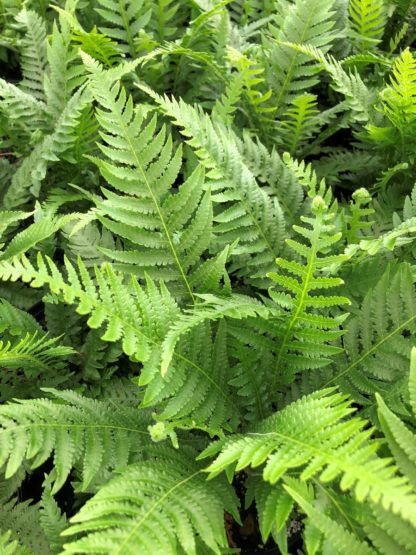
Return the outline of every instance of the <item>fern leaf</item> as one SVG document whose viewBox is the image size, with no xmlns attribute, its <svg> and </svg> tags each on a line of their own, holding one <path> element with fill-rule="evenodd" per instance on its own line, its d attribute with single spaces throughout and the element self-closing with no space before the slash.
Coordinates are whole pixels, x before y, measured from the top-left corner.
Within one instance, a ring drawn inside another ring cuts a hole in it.
<svg viewBox="0 0 416 555">
<path fill-rule="evenodd" d="M 368 291 L 356 315 L 349 320 L 347 332 L 343 337 L 346 359 L 344 363 L 338 362 L 333 376 L 325 385 L 337 383 L 346 391 L 360 399 L 360 403 L 371 411 L 374 406 L 374 393 L 380 392 L 390 407 L 403 414 L 407 413 L 402 400 L 406 388 L 410 349 L 408 342 L 402 335 L 405 330 L 413 334 L 416 317 L 416 300 L 412 276 L 408 265 L 402 264 L 394 274 L 388 269 L 378 282 L 375 288 Z"/>
<path fill-rule="evenodd" d="M 365 429 L 367 422 L 358 418 L 347 418 L 352 411 L 350 402 L 343 396 L 330 390 L 322 390 L 305 397 L 259 423 L 244 434 L 231 436 L 211 445 L 202 453 L 201 458 L 220 453 L 207 469 L 211 477 L 216 475 L 231 465 L 238 471 L 248 466 L 257 467 L 265 463 L 262 474 L 264 480 L 273 484 L 293 469 L 301 469 L 300 479 L 304 481 L 317 476 L 323 483 L 339 477 L 341 490 L 353 490 L 358 501 L 363 501 L 368 498 L 388 510 L 389 508 L 414 525 L 416 497 L 408 481 L 397 473 L 390 460 L 377 457 L 375 453 L 378 447 L 377 441 L 368 439 L 372 432 Z M 294 427 L 292 422 L 302 422 L 302 426 Z"/>
<path fill-rule="evenodd" d="M 180 454 L 172 450 L 165 450 L 156 453 L 150 460 L 131 465 L 117 477 L 104 486 L 92 499 L 88 501 L 76 516 L 71 519 L 72 526 L 64 532 L 65 536 L 81 532 L 84 536 L 64 545 L 64 553 L 112 552 L 119 555 L 138 552 L 150 555 L 161 553 L 168 555 L 175 555 L 181 550 L 188 555 L 196 555 L 196 535 L 215 553 L 219 554 L 221 548 L 226 548 L 227 540 L 224 528 L 224 509 L 238 517 L 235 495 L 225 481 L 209 484 L 204 479 L 199 466 L 192 462 L 192 452 Z"/>
<path fill-rule="evenodd" d="M 361 49 L 365 49 L 375 45 L 379 42 L 383 35 L 386 22 L 386 9 L 383 0 L 350 0 L 349 5 L 349 15 L 352 29 L 358 35 L 359 43 L 361 43 Z"/>
<path fill-rule="evenodd" d="M 11 209 L 24 203 L 30 198 L 31 194 L 36 197 L 39 196 L 40 185 L 46 174 L 47 168 L 50 161 L 56 161 L 59 155 L 69 148 L 74 140 L 74 132 L 83 109 L 90 101 L 90 93 L 86 90 L 78 90 L 71 98 L 62 113 L 52 133 L 46 136 L 41 143 L 37 144 L 29 156 L 26 157 L 14 175 L 11 183 L 4 197 L 4 206 Z"/>
<path fill-rule="evenodd" d="M 326 256 L 327 248 L 340 240 L 340 234 L 333 234 L 333 214 L 328 214 L 328 208 L 322 197 L 316 196 L 312 202 L 314 218 L 302 217 L 302 221 L 312 228 L 294 226 L 295 231 L 308 240 L 308 246 L 292 239 L 287 240 L 288 245 L 301 257 L 306 259 L 306 267 L 297 262 L 279 258 L 275 261 L 284 272 L 270 273 L 269 277 L 284 291 L 270 291 L 271 298 L 286 311 L 286 317 L 277 323 L 279 329 L 280 343 L 277 354 L 276 366 L 282 378 L 290 381 L 297 370 L 320 367 L 331 362 L 330 355 L 340 352 L 339 348 L 328 345 L 325 341 L 333 341 L 343 333 L 338 328 L 347 314 L 334 318 L 325 316 L 322 320 L 316 311 L 344 304 L 351 304 L 347 297 L 314 295 L 310 292 L 324 290 L 339 286 L 344 282 L 340 278 L 324 276 L 321 271 L 332 263 L 345 260 L 344 255 Z"/>
<path fill-rule="evenodd" d="M 139 36 L 139 31 L 146 26 L 150 19 L 152 12 L 147 3 L 142 0 L 98 0 L 99 7 L 95 8 L 97 12 L 106 24 L 99 29 L 109 37 L 117 41 L 123 52 L 128 53 L 135 58 L 137 47 L 136 42 Z"/>
<path fill-rule="evenodd" d="M 290 487 L 285 485 L 285 489 L 296 501 L 304 512 L 310 517 L 315 527 L 319 529 L 329 540 L 332 548 L 335 548 L 340 555 L 348 555 L 353 550 L 354 554 L 361 555 L 376 555 L 376 551 L 369 546 L 367 542 L 361 541 L 354 535 L 337 522 L 327 516 L 312 505 L 296 491 Z"/>
<path fill-rule="evenodd" d="M 44 76 L 46 64 L 46 33 L 45 24 L 43 20 L 35 11 L 23 9 L 16 17 L 16 21 L 25 28 L 25 37 L 23 41 L 22 56 L 21 60 L 23 79 L 20 84 L 20 87 L 23 91 L 31 94 L 40 101 L 44 100 Z"/>
<path fill-rule="evenodd" d="M 53 452 L 55 472 L 51 494 L 56 493 L 65 482 L 73 466 L 82 463 L 82 487 L 85 491 L 93 481 L 117 468 L 126 465 L 130 456 L 142 442 L 146 443 L 149 437 L 146 427 L 148 420 L 145 414 L 130 408 L 116 407 L 111 403 L 86 399 L 72 392 L 49 390 L 53 396 L 61 401 L 57 403 L 47 399 L 38 399 L 31 401 L 22 401 L 0 407 L 0 419 L 1 465 L 6 464 L 6 478 L 12 476 L 20 467 L 24 460 L 29 460 L 32 468 L 38 468 Z"/>
<path fill-rule="evenodd" d="M 158 275 L 166 280 L 175 279 L 181 283 L 186 295 L 195 303 L 194 293 L 188 275 L 209 244 L 212 215 L 211 201 L 209 191 L 203 194 L 204 174 L 201 167 L 196 168 L 175 195 L 170 194 L 171 188 L 177 177 L 182 163 L 180 148 L 174 154 L 171 137 L 165 138 L 164 127 L 156 134 L 156 118 L 145 124 L 143 111 L 139 109 L 133 112 L 132 100 L 118 84 L 112 85 L 111 76 L 106 78 L 106 74 L 99 72 L 92 77 L 91 86 L 94 95 L 101 107 L 97 116 L 102 129 L 101 136 L 105 142 L 99 145 L 106 159 L 94 159 L 102 174 L 113 187 L 129 196 L 123 197 L 115 193 L 103 191 L 108 200 L 100 203 L 99 219 L 107 229 L 127 240 L 135 249 L 109 253 L 115 261 L 128 263 L 130 259 L 143 272 L 151 273 L 153 265 L 165 265 L 164 271 L 159 270 Z"/>
<path fill-rule="evenodd" d="M 308 57 L 290 49 L 282 43 L 287 42 L 297 43 L 322 49 L 325 53 L 330 47 L 334 36 L 332 30 L 335 23 L 333 17 L 334 0 L 327 0 L 318 3 L 313 0 L 297 0 L 293 3 L 286 1 L 279 3 L 277 16 L 274 24 L 270 25 L 269 36 L 265 40 L 266 46 L 269 51 L 269 60 L 265 60 L 268 81 L 274 92 L 274 104 L 280 110 L 296 96 L 314 86 L 318 81 L 316 76 L 320 69 L 319 65 L 310 63 Z"/>
<path fill-rule="evenodd" d="M 146 87 L 139 87 L 149 94 L 181 130 L 198 157 L 207 169 L 207 178 L 218 180 L 218 184 L 213 181 L 213 201 L 221 206 L 214 218 L 217 223 L 214 227 L 219 250 L 238 239 L 238 245 L 234 250 L 235 270 L 249 278 L 263 278 L 268 269 L 272 268 L 273 261 L 282 247 L 282 237 L 285 220 L 277 198 L 273 198 L 260 188 L 239 152 L 233 134 L 222 127 L 214 125 L 206 114 L 182 101 L 161 97 Z"/>
</svg>

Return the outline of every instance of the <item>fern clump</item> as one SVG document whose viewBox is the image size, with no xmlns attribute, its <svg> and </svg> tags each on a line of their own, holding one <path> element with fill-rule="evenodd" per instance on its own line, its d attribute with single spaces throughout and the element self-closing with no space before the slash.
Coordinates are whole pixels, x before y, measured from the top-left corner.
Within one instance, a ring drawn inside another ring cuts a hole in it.
<svg viewBox="0 0 416 555">
<path fill-rule="evenodd" d="M 0 552 L 10 555 L 131 554 L 207 555 L 246 552 L 317 555 L 415 555 L 416 507 L 416 190 L 415 183 L 416 105 L 415 2 L 411 0 L 230 0 L 224 2 L 156 0 L 63 0 L 50 5 L 43 0 L 7 0 L 0 13 Z"/>
</svg>

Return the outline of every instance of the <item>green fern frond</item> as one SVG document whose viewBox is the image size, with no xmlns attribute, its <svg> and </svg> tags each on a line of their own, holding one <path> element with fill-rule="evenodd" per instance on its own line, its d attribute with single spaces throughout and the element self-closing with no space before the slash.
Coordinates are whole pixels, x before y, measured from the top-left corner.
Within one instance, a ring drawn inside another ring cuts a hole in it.
<svg viewBox="0 0 416 555">
<path fill-rule="evenodd" d="M 80 533 L 84 536 L 64 545 L 64 554 L 87 553 L 94 551 L 124 555 L 139 551 L 145 555 L 160 553 L 175 555 L 180 551 L 190 555 L 196 555 L 196 536 L 217 555 L 228 546 L 224 525 L 224 510 L 230 512 L 239 521 L 235 495 L 226 481 L 207 483 L 201 472 L 201 468 L 192 461 L 193 453 L 186 450 L 181 454 L 176 451 L 166 449 L 157 451 L 146 461 L 132 465 L 107 484 L 90 500 L 85 504 L 76 516 L 71 519 L 72 526 L 64 532 L 65 536 Z"/>
<path fill-rule="evenodd" d="M 306 140 L 310 139 L 316 128 L 316 120 L 314 123 L 314 118 L 318 112 L 316 108 L 317 102 L 317 96 L 309 93 L 304 94 L 294 98 L 290 106 L 283 115 L 282 122 L 283 131 L 282 138 L 289 153 L 294 154 L 301 144 Z"/>
<path fill-rule="evenodd" d="M 43 490 L 39 508 L 39 516 L 40 524 L 48 541 L 52 552 L 56 553 L 61 551 L 64 541 L 60 534 L 68 527 L 68 523 L 66 515 L 62 512 L 53 496 L 51 492 L 51 478 L 49 475 L 45 480 L 43 486 Z"/>
<path fill-rule="evenodd" d="M 146 288 L 142 288 L 134 278 L 126 283 L 124 274 L 115 273 L 109 264 L 95 270 L 95 284 L 81 261 L 77 272 L 69 261 L 65 261 L 67 277 L 66 281 L 54 263 L 48 258 L 44 258 L 38 253 L 38 268 L 32 265 L 26 257 L 9 262 L 0 262 L 0 274 L 3 281 L 21 279 L 35 287 L 48 286 L 52 292 L 68 303 L 78 305 L 77 313 L 88 315 L 87 325 L 94 329 L 104 327 L 105 333 L 100 337 L 106 341 L 121 341 L 123 351 L 130 357 L 144 364 L 138 382 L 146 388 L 143 406 L 166 403 L 162 415 L 167 418 L 191 416 L 201 422 L 212 421 L 212 427 L 218 426 L 220 422 L 232 420 L 235 416 L 236 406 L 231 402 L 227 385 L 226 364 L 218 362 L 217 356 L 224 361 L 226 357 L 225 330 L 219 331 L 214 340 L 209 327 L 198 327 L 188 341 L 174 354 L 175 364 L 171 366 L 164 379 L 161 375 L 161 351 L 163 340 L 169 328 L 179 315 L 179 308 L 165 286 L 161 285 L 160 289 L 148 278 Z M 189 391 L 193 392 L 192 403 L 190 399 Z"/>
<path fill-rule="evenodd" d="M 136 46 L 135 42 L 139 36 L 140 30 L 146 26 L 150 19 L 152 12 L 147 3 L 143 0 L 98 0 L 99 7 L 95 8 L 97 12 L 102 18 L 106 26 L 100 26 L 100 30 L 108 36 L 117 41 L 124 53 L 129 53 L 133 58 L 136 54 Z"/>
<path fill-rule="evenodd" d="M 391 83 L 382 93 L 382 97 L 385 114 L 395 127 L 402 131 L 407 128 L 407 133 L 411 130 L 409 126 L 415 123 L 416 117 L 416 61 L 409 49 L 406 49 L 394 63 L 391 79 Z"/>
<path fill-rule="evenodd" d="M 351 303 L 346 297 L 313 294 L 312 292 L 337 287 L 343 283 L 342 279 L 326 275 L 325 270 L 333 264 L 342 262 L 347 258 L 343 255 L 327 255 L 328 248 L 340 240 L 341 233 L 334 233 L 333 214 L 328 213 L 328 207 L 322 197 L 316 196 L 312 202 L 313 218 L 302 216 L 301 220 L 311 228 L 294 226 L 294 230 L 302 237 L 307 238 L 307 245 L 289 238 L 286 243 L 298 256 L 305 259 L 305 263 L 301 265 L 298 261 L 279 258 L 275 261 L 282 271 L 267 274 L 282 290 L 270 290 L 270 296 L 285 312 L 285 317 L 276 320 L 280 344 L 277 352 L 276 367 L 283 381 L 292 381 L 295 371 L 320 367 L 331 363 L 331 356 L 341 351 L 338 347 L 328 344 L 341 336 L 343 332 L 338 328 L 348 314 L 334 317 L 321 313 L 323 308 L 325 312 L 329 308 Z"/>
<path fill-rule="evenodd" d="M 306 481 L 316 477 L 324 483 L 339 478 L 341 490 L 352 490 L 359 502 L 369 499 L 385 508 L 397 513 L 414 525 L 415 521 L 416 497 L 407 479 L 399 475 L 389 459 L 381 458 L 375 455 L 379 442 L 369 439 L 372 430 L 366 430 L 367 422 L 357 417 L 351 418 L 351 402 L 344 396 L 330 389 L 316 392 L 299 400 L 254 426 L 244 434 L 230 436 L 211 445 L 202 453 L 201 458 L 219 454 L 206 470 L 212 478 L 232 465 L 236 472 L 249 466 L 257 467 L 265 463 L 262 473 L 264 481 L 274 484 L 293 470 L 301 469 L 300 480 Z M 301 426 L 293 426 L 294 422 L 302 422 Z"/>
<path fill-rule="evenodd" d="M 269 59 L 264 60 L 268 82 L 274 91 L 273 102 L 279 111 L 303 91 L 307 91 L 320 81 L 317 76 L 320 70 L 320 65 L 311 63 L 307 56 L 288 48 L 284 43 L 291 42 L 318 48 L 325 52 L 330 48 L 334 37 L 334 0 L 327 0 L 319 2 L 312 0 L 298 0 L 291 2 L 285 0 L 277 5 L 278 10 L 275 21 L 269 26 L 269 35 L 264 39 Z"/>
<path fill-rule="evenodd" d="M 385 29 L 386 21 L 386 7 L 383 0 L 350 0 L 349 5 L 349 12 L 350 22 L 352 29 L 357 35 L 357 39 L 361 49 L 365 50 L 378 44 L 382 37 Z"/>
<path fill-rule="evenodd" d="M 284 488 L 293 498 L 304 512 L 309 516 L 314 526 L 321 531 L 329 541 L 332 549 L 336 549 L 338 554 L 346 555 L 352 551 L 358 555 L 376 555 L 377 552 L 365 541 L 362 541 L 336 521 L 332 519 L 316 508 L 297 491 L 290 487 L 285 485 Z"/>
<path fill-rule="evenodd" d="M 51 162 L 59 160 L 58 156 L 70 148 L 75 139 L 74 132 L 78 124 L 79 118 L 83 110 L 91 101 L 91 97 L 88 90 L 83 89 L 76 92 L 71 98 L 63 111 L 52 132 L 33 148 L 29 156 L 26 157 L 15 173 L 3 200 L 4 204 L 7 208 L 13 208 L 25 203 L 31 196 L 38 197 L 40 189 L 41 183 L 45 177 L 48 165 Z"/>
<path fill-rule="evenodd" d="M 4 555 L 35 555 L 30 550 L 18 544 L 17 540 L 10 539 L 13 532 L 9 531 L 2 533 L 0 530 L 0 552 Z"/>
<path fill-rule="evenodd" d="M 23 9 L 16 17 L 16 21 L 25 28 L 25 33 L 22 46 L 22 55 L 21 62 L 23 78 L 19 86 L 23 91 L 33 95 L 36 98 L 41 101 L 45 99 L 44 92 L 44 77 L 46 65 L 46 33 L 45 22 L 35 11 Z"/>
<path fill-rule="evenodd" d="M 117 468 L 125 466 L 129 462 L 131 455 L 150 440 L 146 427 L 149 421 L 148 415 L 128 407 L 115 407 L 112 403 L 84 398 L 71 391 L 48 390 L 59 402 L 46 399 L 39 399 L 0 406 L 0 418 L 1 466 L 6 465 L 5 478 L 13 476 L 27 459 L 32 469 L 38 467 L 53 454 L 54 470 L 52 494 L 56 493 L 63 485 L 73 467 L 79 468 L 82 478 L 82 490 L 86 489 L 95 481 L 101 481 Z"/>
<path fill-rule="evenodd" d="M 38 338 L 36 331 L 33 335 L 27 334 L 19 341 L 13 344 L 9 341 L 0 341 L 0 367 L 9 369 L 14 368 L 24 369 L 29 374 L 33 374 L 41 372 L 50 372 L 59 368 L 63 364 L 60 360 L 73 354 L 74 350 L 69 347 L 57 345 L 59 339 L 55 338 L 49 338 L 45 335 Z"/>
<path fill-rule="evenodd" d="M 373 289 L 370 289 L 357 309 L 353 309 L 353 316 L 349 319 L 346 333 L 343 337 L 345 356 L 338 360 L 333 370 L 334 376 L 325 385 L 336 383 L 356 398 L 371 414 L 374 407 L 374 395 L 377 391 L 383 396 L 390 407 L 402 414 L 408 413 L 402 401 L 406 387 L 410 350 L 410 344 L 402 334 L 407 333 L 414 335 L 416 316 L 416 296 L 410 267 L 403 263 L 396 272 L 388 269 Z"/>
<path fill-rule="evenodd" d="M 49 547 L 47 539 L 40 524 L 40 516 L 38 504 L 31 503 L 31 500 L 19 501 L 14 497 L 9 500 L 3 502 L 0 511 L 0 524 L 1 530 L 10 530 L 11 534 L 10 539 L 16 540 L 19 547 L 23 553 L 34 555 L 42 553 L 46 555 L 53 555 Z M 19 550 L 14 553 L 21 553 Z"/>
<path fill-rule="evenodd" d="M 318 47 L 308 44 L 298 44 L 291 42 L 282 42 L 282 45 L 313 59 L 320 64 L 322 64 L 323 69 L 329 74 L 332 80 L 331 85 L 333 89 L 341 94 L 345 97 L 346 106 L 352 111 L 352 115 L 354 120 L 367 122 L 369 118 L 369 113 L 375 99 L 375 94 L 364 82 L 359 74 L 356 70 L 353 72 L 344 70 L 340 61 L 336 60 L 333 56 L 327 54 Z"/>
<path fill-rule="evenodd" d="M 146 87 L 139 86 L 155 100 L 165 114 L 169 116 L 179 128 L 207 170 L 207 177 L 212 179 L 212 200 L 218 207 L 214 216 L 214 231 L 219 250 L 238 239 L 238 246 L 233 249 L 234 257 L 233 269 L 250 279 L 264 279 L 265 272 L 272 268 L 273 262 L 283 245 L 282 237 L 285 221 L 279 202 L 259 186 L 238 150 L 235 135 L 221 126 L 213 124 L 210 118 L 199 109 L 188 105 L 184 102 L 160 96 Z"/>
<path fill-rule="evenodd" d="M 126 251 L 105 253 L 132 271 L 135 265 L 142 276 L 147 272 L 151 276 L 154 266 L 165 266 L 158 269 L 158 277 L 179 282 L 191 301 L 195 300 L 189 276 L 210 242 L 210 229 L 212 221 L 212 209 L 209 191 L 204 193 L 204 171 L 198 166 L 173 196 L 171 190 L 182 165 L 181 148 L 174 152 L 171 136 L 166 137 L 164 127 L 156 134 L 156 118 L 146 122 L 143 110 L 133 108 L 132 101 L 118 83 L 112 86 L 110 78 L 100 71 L 91 78 L 91 89 L 101 108 L 96 114 L 102 129 L 100 133 L 103 140 L 99 145 L 105 159 L 94 159 L 102 174 L 115 189 L 122 192 L 124 196 L 103 189 L 106 200 L 97 202 L 99 210 L 97 217 L 106 228 L 127 241 Z"/>
<path fill-rule="evenodd" d="M 161 371 L 163 376 L 166 373 L 175 351 L 175 347 L 181 337 L 187 334 L 194 328 L 206 321 L 213 321 L 229 317 L 235 319 L 242 319 L 250 317 L 260 316 L 267 319 L 268 313 L 267 308 L 255 299 L 241 295 L 232 295 L 229 299 L 221 298 L 206 294 L 197 296 L 203 301 L 197 304 L 194 310 L 191 310 L 184 313 L 173 323 L 165 337 L 162 348 L 162 354 Z"/>
</svg>

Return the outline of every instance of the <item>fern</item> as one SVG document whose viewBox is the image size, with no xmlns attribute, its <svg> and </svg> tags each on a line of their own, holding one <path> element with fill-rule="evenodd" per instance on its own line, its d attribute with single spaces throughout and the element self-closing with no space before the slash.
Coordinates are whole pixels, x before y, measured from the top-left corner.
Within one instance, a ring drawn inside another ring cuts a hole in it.
<svg viewBox="0 0 416 555">
<path fill-rule="evenodd" d="M 235 255 L 241 255 L 240 264 L 236 259 L 236 270 L 241 270 L 244 264 L 244 273 L 251 278 L 260 277 L 271 265 L 282 243 L 280 230 L 284 225 L 284 218 L 277 199 L 271 197 L 259 187 L 253 175 L 247 167 L 237 149 L 233 135 L 221 127 L 213 125 L 209 118 L 199 110 L 180 102 L 161 97 L 149 89 L 145 89 L 157 102 L 165 113 L 179 126 L 207 170 L 207 177 L 220 181 L 213 191 L 213 202 L 224 203 L 233 202 L 232 206 L 226 205 L 214 218 L 218 225 L 213 228 L 218 238 L 218 248 L 239 239 L 239 246 L 233 250 Z"/>
<path fill-rule="evenodd" d="M 139 548 L 141 552 L 150 554 L 160 551 L 174 555 L 181 549 L 186 553 L 192 554 L 196 553 L 196 534 L 215 553 L 220 553 L 220 548 L 225 548 L 227 543 L 223 523 L 224 510 L 228 510 L 238 518 L 234 494 L 224 482 L 213 483 L 211 488 L 207 489 L 199 466 L 191 462 L 192 452 L 186 458 L 186 451 L 181 455 L 171 450 L 164 449 L 155 452 L 149 460 L 131 466 L 103 488 L 84 507 L 72 520 L 73 526 L 64 532 L 66 536 L 80 532 L 86 534 L 80 539 L 64 545 L 64 553 L 86 553 L 92 549 L 106 552 L 111 550 L 115 553 L 132 553 Z M 157 529 L 153 526 L 155 518 L 158 523 Z"/>
<path fill-rule="evenodd" d="M 308 480 L 316 476 L 324 482 L 340 477 L 340 485 L 343 490 L 352 489 L 360 502 L 367 498 L 387 509 L 392 508 L 393 512 L 401 514 L 409 523 L 414 522 L 414 505 L 416 501 L 412 489 L 407 480 L 397 474 L 395 467 L 391 465 L 390 459 L 378 458 L 374 454 L 378 446 L 376 441 L 368 442 L 369 432 L 363 429 L 367 423 L 359 418 L 345 419 L 351 412 L 350 403 L 341 395 L 330 390 L 322 390 L 303 398 L 255 426 L 245 434 L 232 436 L 213 444 L 205 450 L 201 456 L 203 458 L 220 453 L 207 469 L 210 477 L 214 477 L 232 464 L 237 471 L 250 465 L 256 468 L 266 462 L 262 473 L 264 480 L 274 484 L 292 469 L 304 467 L 300 476 L 302 480 Z M 302 428 L 293 429 L 292 421 L 302 421 Z"/>
<path fill-rule="evenodd" d="M 333 37 L 334 20 L 332 19 L 334 2 L 330 0 L 318 3 L 311 0 L 298 0 L 293 3 L 287 1 L 280 3 L 275 21 L 270 27 L 266 44 L 270 52 L 270 59 L 266 61 L 266 73 L 269 82 L 274 92 L 274 104 L 280 110 L 302 91 L 310 88 L 318 82 L 316 75 L 320 68 L 315 64 L 310 64 L 307 57 L 287 48 L 283 43 L 287 42 L 298 43 L 322 49 L 325 53 L 330 47 Z"/>
<path fill-rule="evenodd" d="M 270 291 L 271 298 L 287 312 L 287 317 L 276 323 L 280 340 L 280 344 L 277 353 L 276 365 L 281 379 L 290 381 L 295 371 L 320 367 L 331 362 L 330 356 L 338 352 L 338 347 L 326 345 L 326 341 L 333 341 L 342 334 L 337 329 L 346 316 L 330 317 L 321 315 L 316 311 L 350 303 L 346 297 L 336 296 L 312 295 L 310 291 L 333 288 L 342 284 L 342 279 L 321 274 L 332 265 L 345 260 L 343 255 L 325 256 L 325 250 L 340 239 L 340 234 L 333 234 L 332 215 L 327 213 L 328 208 L 321 196 L 315 196 L 311 206 L 314 218 L 301 217 L 311 228 L 296 226 L 295 230 L 310 243 L 305 245 L 295 240 L 287 239 L 288 245 L 300 256 L 306 259 L 306 267 L 293 260 L 289 261 L 279 258 L 275 261 L 284 272 L 270 273 L 269 277 L 286 291 Z"/>
<path fill-rule="evenodd" d="M 349 11 L 351 26 L 353 30 L 358 36 L 358 41 L 362 49 L 370 48 L 379 42 L 383 34 L 386 21 L 386 9 L 383 0 L 351 0 L 349 3 Z"/>
<path fill-rule="evenodd" d="M 65 392 L 49 391 L 52 395 L 63 402 L 57 403 L 47 399 L 40 399 L 7 405 L 0 407 L 0 416 L 1 424 L 0 439 L 2 446 L 1 466 L 6 465 L 6 478 L 14 475 L 25 459 L 29 460 L 32 468 L 39 467 L 53 453 L 54 469 L 55 471 L 51 493 L 55 493 L 63 486 L 72 468 L 78 466 L 82 479 L 82 490 L 87 489 L 91 484 L 117 468 L 125 465 L 133 453 L 138 450 L 138 440 L 146 442 L 149 437 L 146 427 L 148 420 L 144 414 L 132 409 L 119 407 L 115 412 L 114 404 L 85 399 L 71 391 Z"/>
</svg>

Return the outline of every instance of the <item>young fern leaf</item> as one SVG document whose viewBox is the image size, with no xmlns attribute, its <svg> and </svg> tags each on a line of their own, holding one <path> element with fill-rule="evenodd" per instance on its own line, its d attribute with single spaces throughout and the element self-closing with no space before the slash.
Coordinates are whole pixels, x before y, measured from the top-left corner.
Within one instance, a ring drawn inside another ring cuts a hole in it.
<svg viewBox="0 0 416 555">
<path fill-rule="evenodd" d="M 4 341 L 0 340 L 0 367 L 11 369 L 23 369 L 28 375 L 43 372 L 47 372 L 51 373 L 64 365 L 60 360 L 75 353 L 73 349 L 69 347 L 57 345 L 59 338 L 48 338 L 48 335 L 39 336 L 36 331 L 34 334 L 27 333 L 23 338 L 16 342 Z"/>
<path fill-rule="evenodd" d="M 407 479 L 397 474 L 396 467 L 391 464 L 391 459 L 381 458 L 375 454 L 379 444 L 376 440 L 369 440 L 372 430 L 365 429 L 368 422 L 357 417 L 351 418 L 350 414 L 354 411 L 346 397 L 329 389 L 317 391 L 295 402 L 252 427 L 244 434 L 235 434 L 210 445 L 199 457 L 204 458 L 219 454 L 206 470 L 212 478 L 231 466 L 237 472 L 249 466 L 256 468 L 265 463 L 262 472 L 263 479 L 273 485 L 292 471 L 301 470 L 300 479 L 305 482 L 315 477 L 324 483 L 339 478 L 342 491 L 352 490 L 358 501 L 362 502 L 367 499 L 402 516 L 405 520 L 414 525 L 416 521 L 416 496 Z M 301 426 L 293 426 L 294 422 L 302 422 Z"/>
<path fill-rule="evenodd" d="M 182 552 L 188 555 L 196 555 L 196 535 L 214 553 L 218 554 L 228 546 L 224 525 L 224 510 L 230 512 L 239 521 L 236 498 L 231 488 L 224 480 L 207 484 L 200 467 L 193 460 L 194 453 L 184 448 L 182 453 L 167 448 L 154 451 L 148 460 L 131 465 L 98 491 L 71 520 L 72 525 L 63 535 L 83 534 L 81 538 L 65 544 L 63 554 L 96 552 L 123 555 L 139 553 L 146 555 L 158 553 L 173 555 Z"/>
<path fill-rule="evenodd" d="M 179 173 L 182 163 L 181 148 L 174 152 L 171 136 L 166 139 L 164 126 L 156 135 L 156 118 L 146 124 L 143 109 L 134 109 L 131 97 L 127 98 L 125 90 L 105 72 L 99 70 L 91 76 L 90 88 L 101 108 L 96 112 L 101 128 L 100 134 L 103 142 L 98 145 L 105 159 L 93 159 L 108 182 L 118 191 L 123 192 L 124 196 L 104 190 L 107 201 L 99 202 L 98 218 L 107 229 L 127 240 L 126 251 L 107 252 L 114 260 L 126 264 L 137 264 L 142 275 L 150 272 L 154 266 L 158 267 L 158 277 L 179 282 L 185 295 L 194 303 L 195 299 L 189 276 L 210 242 L 210 230 L 212 223 L 212 210 L 209 190 L 204 193 L 204 174 L 202 166 L 197 167 L 181 187 L 176 195 L 171 194 L 171 189 Z"/>
<path fill-rule="evenodd" d="M 283 128 L 282 138 L 285 142 L 288 152 L 293 155 L 304 141 L 310 138 L 316 126 L 313 122 L 313 118 L 319 112 L 316 108 L 317 102 L 317 96 L 309 93 L 305 93 L 293 99 L 290 106 L 283 116 L 282 126 Z"/>
<path fill-rule="evenodd" d="M 125 466 L 133 453 L 139 450 L 142 445 L 151 442 L 146 427 L 150 420 L 146 413 L 140 412 L 133 408 L 115 407 L 113 403 L 85 398 L 71 391 L 46 390 L 61 402 L 44 399 L 29 400 L 0 406 L 0 466 L 6 465 L 5 478 L 13 476 L 19 469 L 25 460 L 28 460 L 32 469 L 40 466 L 53 454 L 54 469 L 52 494 L 56 493 L 64 484 L 74 466 L 80 467 L 82 478 L 82 489 L 87 489 L 90 484 L 117 468 Z"/>
<path fill-rule="evenodd" d="M 343 332 L 338 329 L 348 314 L 338 316 L 320 315 L 319 311 L 351 303 L 346 297 L 340 296 L 315 295 L 310 292 L 337 287 L 343 283 L 342 279 L 325 275 L 325 270 L 333 264 L 342 262 L 347 258 L 343 255 L 326 255 L 327 250 L 340 239 L 341 233 L 333 233 L 333 214 L 328 213 L 328 207 L 322 197 L 316 196 L 312 202 L 313 218 L 302 216 L 302 221 L 311 227 L 293 226 L 296 232 L 307 239 L 308 244 L 304 244 L 292 239 L 286 240 L 289 247 L 298 255 L 306 260 L 305 266 L 296 261 L 279 258 L 275 262 L 284 272 L 274 272 L 267 274 L 276 284 L 286 291 L 270 289 L 270 297 L 285 310 L 285 316 L 277 320 L 280 343 L 277 353 L 276 366 L 280 378 L 287 382 L 291 382 L 296 371 L 322 367 L 331 362 L 331 356 L 342 351 L 339 347 L 328 344 L 341 336 Z"/>
</svg>

